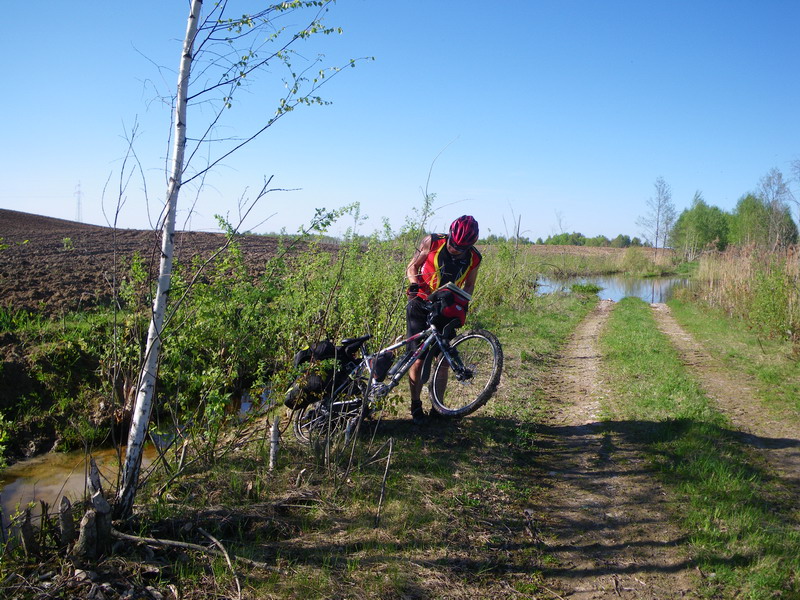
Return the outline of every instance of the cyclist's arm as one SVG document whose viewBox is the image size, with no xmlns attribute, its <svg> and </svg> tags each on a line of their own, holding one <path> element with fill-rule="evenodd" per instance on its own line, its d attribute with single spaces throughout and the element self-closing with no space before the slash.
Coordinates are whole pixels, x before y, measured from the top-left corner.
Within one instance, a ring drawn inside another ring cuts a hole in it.
<svg viewBox="0 0 800 600">
<path fill-rule="evenodd" d="M 407 267 L 406 275 L 410 283 L 424 284 L 424 281 L 421 275 L 422 268 L 426 260 L 431 248 L 431 235 L 424 237 L 419 247 L 415 252 L 410 262 Z"/>
<path fill-rule="evenodd" d="M 462 289 L 467 293 L 471 295 L 473 294 L 478 271 L 479 265 L 470 271 L 465 280 L 463 284 Z"/>
</svg>

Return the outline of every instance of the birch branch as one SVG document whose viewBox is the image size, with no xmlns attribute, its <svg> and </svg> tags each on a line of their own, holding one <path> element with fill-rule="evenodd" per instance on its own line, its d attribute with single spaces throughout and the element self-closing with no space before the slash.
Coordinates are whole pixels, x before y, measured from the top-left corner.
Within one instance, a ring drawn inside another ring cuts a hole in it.
<svg viewBox="0 0 800 600">
<path fill-rule="evenodd" d="M 132 542 L 150 544 L 187 549 L 225 558 L 225 554 L 217 550 L 192 543 L 135 536 L 123 533 L 116 530 L 112 529 L 111 533 L 112 537 L 123 540 Z M 232 555 L 234 559 L 242 563 L 255 568 L 278 572 L 278 569 L 267 564 L 242 557 Z"/>
</svg>

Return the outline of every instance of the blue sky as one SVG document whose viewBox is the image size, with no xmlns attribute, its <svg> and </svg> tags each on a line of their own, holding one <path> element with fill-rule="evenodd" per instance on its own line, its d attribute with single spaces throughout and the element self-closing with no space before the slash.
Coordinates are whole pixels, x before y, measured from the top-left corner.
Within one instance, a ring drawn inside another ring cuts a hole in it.
<svg viewBox="0 0 800 600">
<path fill-rule="evenodd" d="M 375 57 L 333 78 L 321 92 L 332 105 L 298 109 L 209 174 L 204 190 L 186 189 L 179 206 L 181 228 L 216 230 L 215 214 L 236 214 L 238 198 L 251 196 L 267 176 L 274 175 L 272 186 L 296 190 L 270 194 L 244 224 L 256 231 L 294 230 L 311 219 L 315 209 L 359 202 L 367 220 L 359 226 L 363 234 L 379 228 L 384 218 L 395 228 L 419 205 L 433 164 L 428 190 L 436 194 L 438 210 L 430 225 L 439 230 L 461 213 L 475 214 L 484 233 L 506 234 L 515 215 L 524 233 L 533 239 L 566 230 L 592 235 L 640 234 L 635 220 L 644 213 L 657 176 L 669 182 L 677 210 L 685 209 L 698 189 L 710 203 L 729 211 L 774 166 L 790 177 L 792 160 L 800 159 L 800 34 L 800 2 L 511 0 L 507 2 L 338 0 L 326 19 L 345 33 L 316 40 L 301 52 L 310 58 L 324 51 L 326 65 L 344 64 L 349 58 Z M 160 98 L 173 92 L 188 1 L 145 0 L 135 3 L 84 2 L 74 3 L 33 0 L 6 6 L 0 53 L 6 83 L 0 101 L 2 127 L 0 207 L 71 219 L 77 218 L 77 187 L 80 183 L 82 221 L 101 224 L 114 215 L 127 132 L 138 122 L 137 155 L 144 171 L 151 217 L 140 178 L 130 180 L 118 221 L 121 227 L 148 228 L 164 199 L 164 158 L 168 144 L 170 113 Z M 271 115 L 283 89 L 279 71 L 264 73 L 233 106 L 219 135 L 243 135 Z M 193 114 L 188 125 L 200 124 L 203 114 Z"/>
</svg>

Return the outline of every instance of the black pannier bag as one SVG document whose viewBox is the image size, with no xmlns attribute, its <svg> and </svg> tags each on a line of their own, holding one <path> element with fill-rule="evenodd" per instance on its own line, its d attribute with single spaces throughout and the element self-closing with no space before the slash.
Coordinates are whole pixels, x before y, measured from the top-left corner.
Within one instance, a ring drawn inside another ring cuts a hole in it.
<svg viewBox="0 0 800 600">
<path fill-rule="evenodd" d="M 286 407 L 295 410 L 303 408 L 328 396 L 343 382 L 352 366 L 353 356 L 342 347 L 337 347 L 329 340 L 323 340 L 312 344 L 307 348 L 297 352 L 294 357 L 293 362 L 294 369 L 301 371 L 285 395 L 284 403 Z"/>
<path fill-rule="evenodd" d="M 380 352 L 372 361 L 371 365 L 373 372 L 373 377 L 375 381 L 380 382 L 384 381 L 390 368 L 391 367 L 395 357 L 394 352 L 390 351 Z"/>
</svg>

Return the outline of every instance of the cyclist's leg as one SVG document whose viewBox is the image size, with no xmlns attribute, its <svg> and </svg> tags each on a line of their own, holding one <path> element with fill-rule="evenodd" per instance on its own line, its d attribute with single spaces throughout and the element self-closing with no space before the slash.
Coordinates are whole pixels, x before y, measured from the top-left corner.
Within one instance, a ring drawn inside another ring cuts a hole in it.
<svg viewBox="0 0 800 600">
<path fill-rule="evenodd" d="M 436 388 L 439 397 L 444 397 L 448 383 L 450 370 L 446 368 L 440 369 L 433 369 L 433 375 L 431 383 L 431 389 Z M 452 342 L 456 331 L 455 327 L 449 327 L 444 329 L 443 337 L 445 337 L 448 342 Z M 433 406 L 430 414 L 434 416 L 440 416 Z"/>
<path fill-rule="evenodd" d="M 422 360 L 417 360 L 410 368 L 408 372 L 410 393 L 411 397 L 411 402 L 410 406 L 412 417 L 422 411 L 421 393 L 423 386 L 421 379 Z"/>
<path fill-rule="evenodd" d="M 421 395 L 423 384 L 421 380 L 421 371 L 424 360 L 417 360 L 411 367 L 408 373 L 411 402 L 410 408 L 412 417 L 418 418 L 424 415 L 422 408 Z M 407 338 L 422 331 L 427 327 L 427 319 L 428 313 L 425 309 L 422 301 L 416 298 L 409 301 L 406 308 L 407 316 Z M 408 350 L 412 352 L 416 350 L 416 343 L 409 343 Z"/>
</svg>

